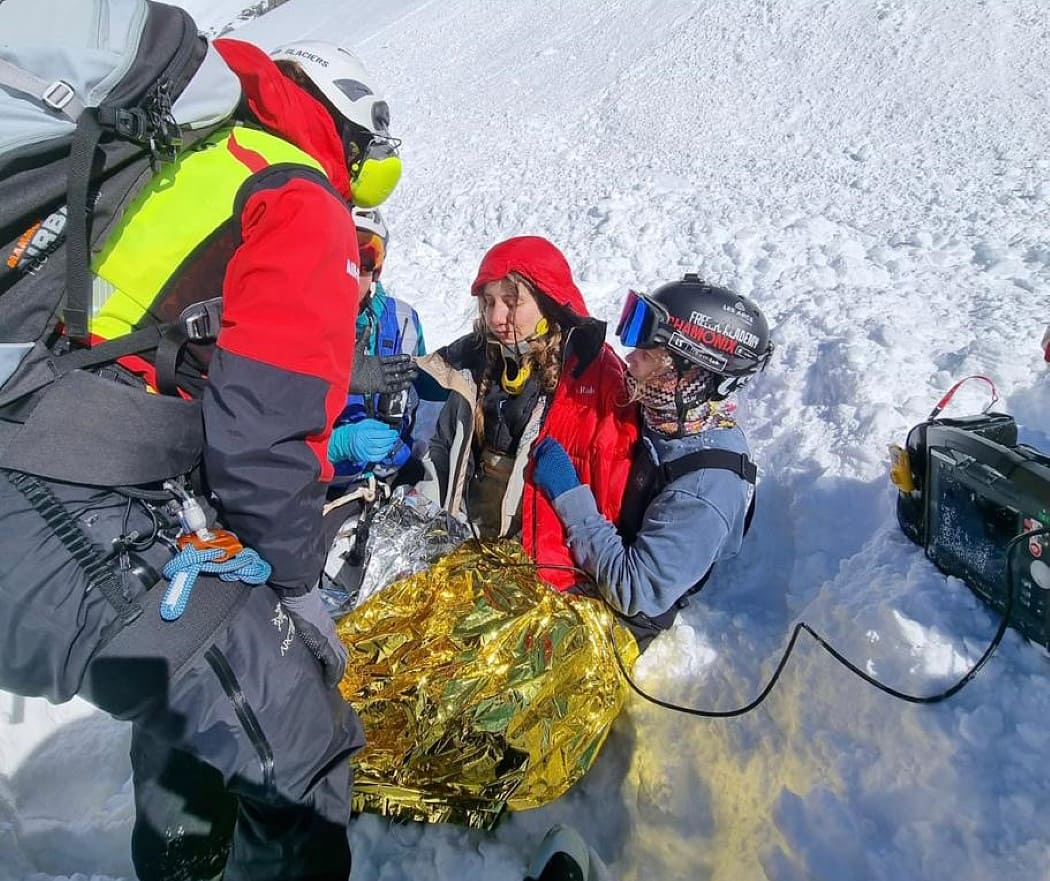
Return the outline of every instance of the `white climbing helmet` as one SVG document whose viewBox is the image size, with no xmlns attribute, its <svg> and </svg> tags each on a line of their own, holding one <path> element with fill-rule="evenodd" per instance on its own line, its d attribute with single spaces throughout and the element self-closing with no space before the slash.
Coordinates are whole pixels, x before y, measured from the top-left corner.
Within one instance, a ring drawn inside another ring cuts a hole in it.
<svg viewBox="0 0 1050 881">
<path fill-rule="evenodd" d="M 373 134 L 388 134 L 390 118 L 387 102 L 375 94 L 372 79 L 359 59 L 349 51 L 332 43 L 321 41 L 298 41 L 281 46 L 270 53 L 274 62 L 286 62 L 297 67 L 320 91 L 343 117 Z"/>
<path fill-rule="evenodd" d="M 354 204 L 361 207 L 372 208 L 382 203 L 393 191 L 401 177 L 400 141 L 389 134 L 389 109 L 386 101 L 376 95 L 370 84 L 370 77 L 358 58 L 350 52 L 334 44 L 321 41 L 302 41 L 279 47 L 270 55 L 276 63 L 294 67 L 311 83 L 343 121 L 337 125 L 343 143 L 351 179 L 351 199 Z"/>
</svg>

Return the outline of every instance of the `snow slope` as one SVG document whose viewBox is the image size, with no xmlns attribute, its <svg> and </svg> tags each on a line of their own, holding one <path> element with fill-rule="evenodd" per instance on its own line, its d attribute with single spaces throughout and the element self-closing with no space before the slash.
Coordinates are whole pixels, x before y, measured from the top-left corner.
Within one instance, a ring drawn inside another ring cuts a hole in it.
<svg viewBox="0 0 1050 881">
<path fill-rule="evenodd" d="M 1038 344 L 1050 314 L 1050 18 L 1039 0 L 867 0 L 532 2 L 365 0 L 353 4 L 292 0 L 234 32 L 268 47 L 293 38 L 341 39 L 360 54 L 387 92 L 406 164 L 404 180 L 384 211 L 395 237 L 384 282 L 418 305 L 432 347 L 461 333 L 474 315 L 468 285 L 486 248 L 509 234 L 544 234 L 565 249 L 593 313 L 614 322 L 628 286 L 649 287 L 693 269 L 757 298 L 771 319 L 779 348 L 770 370 L 746 391 L 739 411 L 762 471 L 756 525 L 739 558 L 718 569 L 705 593 L 646 654 L 637 672 L 642 686 L 668 700 L 722 710 L 750 702 L 771 673 L 796 621 L 805 620 L 863 668 L 906 692 L 930 693 L 946 687 L 980 655 L 997 622 L 961 583 L 938 573 L 896 529 L 885 454 L 957 378 L 976 372 L 993 376 L 1026 441 L 1050 450 L 1050 380 Z M 552 822 L 572 822 L 591 839 L 621 881 L 670 879 L 1049 880 L 1050 660 L 1011 630 L 987 668 L 953 700 L 932 707 L 900 703 L 852 678 L 811 642 L 802 640 L 777 689 L 754 713 L 729 721 L 683 718 L 633 697 L 590 775 L 569 796 L 547 807 L 509 817 L 492 833 L 361 819 L 354 826 L 355 879 L 520 879 L 529 850 Z M 77 703 L 59 708 L 0 694 L 0 879 L 129 878 L 130 792 L 126 729 Z M 248 5 L 244 0 L 183 0 L 216 33 Z M 957 412 L 975 412 L 986 400 L 976 384 L 958 395 Z"/>
</svg>

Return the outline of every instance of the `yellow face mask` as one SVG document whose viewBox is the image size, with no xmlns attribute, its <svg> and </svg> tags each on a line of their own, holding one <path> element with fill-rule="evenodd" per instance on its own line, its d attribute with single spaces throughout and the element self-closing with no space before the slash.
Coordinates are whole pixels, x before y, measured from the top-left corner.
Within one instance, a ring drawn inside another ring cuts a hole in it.
<svg viewBox="0 0 1050 881">
<path fill-rule="evenodd" d="M 370 156 L 370 150 L 360 162 L 356 162 L 351 166 L 352 182 L 352 202 L 359 208 L 375 208 L 386 200 L 396 187 L 401 175 L 401 159 L 396 153 L 388 153 L 384 156 Z"/>
</svg>

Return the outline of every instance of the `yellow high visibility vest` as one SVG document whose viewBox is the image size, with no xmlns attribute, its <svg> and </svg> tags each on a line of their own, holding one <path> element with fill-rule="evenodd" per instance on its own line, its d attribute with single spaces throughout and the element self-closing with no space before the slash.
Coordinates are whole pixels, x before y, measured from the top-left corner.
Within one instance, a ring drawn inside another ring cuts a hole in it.
<svg viewBox="0 0 1050 881">
<path fill-rule="evenodd" d="M 235 152 L 252 151 L 269 166 L 285 162 L 322 170 L 320 163 L 301 149 L 267 132 L 240 126 L 224 127 L 179 156 L 172 164 L 161 169 L 132 202 L 91 267 L 94 275 L 89 329 L 93 336 L 112 340 L 148 323 L 147 315 L 158 321 L 173 321 L 187 303 L 166 304 L 162 295 L 200 248 L 232 220 L 237 223 L 236 234 L 240 236 L 239 219 L 233 217 L 237 193 L 254 172 Z M 208 279 L 212 289 L 201 289 L 192 303 L 220 295 L 225 264 L 217 278 Z"/>
</svg>

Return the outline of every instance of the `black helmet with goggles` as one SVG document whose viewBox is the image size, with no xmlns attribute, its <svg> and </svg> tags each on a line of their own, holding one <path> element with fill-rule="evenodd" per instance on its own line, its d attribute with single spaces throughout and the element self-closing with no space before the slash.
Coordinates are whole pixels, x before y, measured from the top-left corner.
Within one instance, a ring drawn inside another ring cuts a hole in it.
<svg viewBox="0 0 1050 881">
<path fill-rule="evenodd" d="M 648 295 L 631 291 L 625 302 L 616 333 L 622 344 L 634 348 L 665 347 L 680 364 L 697 365 L 711 372 L 737 381 L 720 385 L 721 397 L 737 389 L 765 367 L 774 349 L 766 318 L 753 301 L 728 289 L 704 283 L 695 273 L 687 273 L 682 280 L 662 285 Z"/>
</svg>

